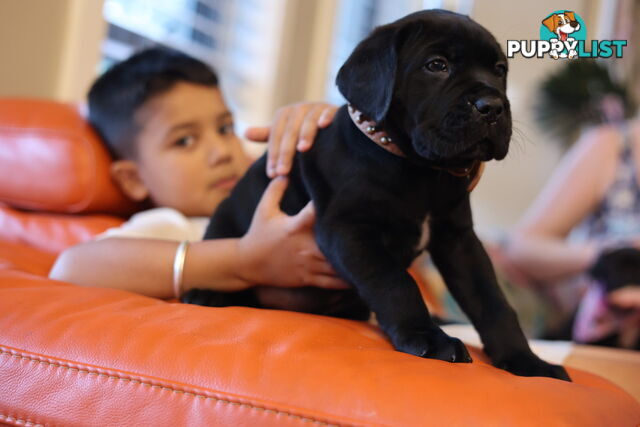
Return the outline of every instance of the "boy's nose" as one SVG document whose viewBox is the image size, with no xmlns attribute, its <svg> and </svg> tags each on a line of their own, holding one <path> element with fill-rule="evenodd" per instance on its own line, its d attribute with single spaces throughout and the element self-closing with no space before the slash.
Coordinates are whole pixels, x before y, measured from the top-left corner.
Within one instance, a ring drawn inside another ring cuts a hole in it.
<svg viewBox="0 0 640 427">
<path fill-rule="evenodd" d="M 209 166 L 216 166 L 220 164 L 226 163 L 232 160 L 231 148 L 227 142 L 223 141 L 212 141 L 209 148 L 208 158 L 208 162 Z"/>
</svg>

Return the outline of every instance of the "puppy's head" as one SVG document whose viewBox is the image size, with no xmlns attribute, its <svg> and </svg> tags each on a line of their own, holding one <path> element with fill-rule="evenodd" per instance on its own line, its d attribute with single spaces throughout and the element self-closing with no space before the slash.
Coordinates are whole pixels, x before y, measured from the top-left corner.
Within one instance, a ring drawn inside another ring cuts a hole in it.
<svg viewBox="0 0 640 427">
<path fill-rule="evenodd" d="M 484 28 L 465 16 L 443 10 L 429 10 L 412 14 L 388 25 L 379 27 L 367 38 L 360 43 L 339 71 L 336 82 L 340 91 L 351 104 L 384 127 L 407 157 L 420 163 L 442 166 L 465 166 L 476 160 L 502 159 L 506 156 L 511 135 L 511 115 L 506 93 L 507 62 L 504 54 L 493 36 Z"/>
</svg>

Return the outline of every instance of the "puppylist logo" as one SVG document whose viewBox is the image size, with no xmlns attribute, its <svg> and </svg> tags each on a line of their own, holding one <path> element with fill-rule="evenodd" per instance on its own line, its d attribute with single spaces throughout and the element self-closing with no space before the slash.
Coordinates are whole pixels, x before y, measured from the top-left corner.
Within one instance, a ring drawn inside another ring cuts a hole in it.
<svg viewBox="0 0 640 427">
<path fill-rule="evenodd" d="M 582 18 L 576 12 L 564 10 L 557 10 L 541 21 L 540 32 L 540 40 L 507 40 L 507 56 L 512 59 L 517 53 L 526 58 L 541 58 L 547 55 L 556 60 L 560 58 L 568 59 L 581 58 L 608 58 L 612 57 L 619 58 L 623 57 L 623 49 L 627 44 L 627 40 L 592 40 L 589 47 L 586 42 L 587 32 Z"/>
</svg>

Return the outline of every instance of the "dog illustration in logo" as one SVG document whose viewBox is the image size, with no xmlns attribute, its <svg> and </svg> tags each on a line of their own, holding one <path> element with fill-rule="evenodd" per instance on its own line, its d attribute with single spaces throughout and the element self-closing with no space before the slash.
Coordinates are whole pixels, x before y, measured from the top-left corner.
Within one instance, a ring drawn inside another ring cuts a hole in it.
<svg viewBox="0 0 640 427">
<path fill-rule="evenodd" d="M 562 43 L 562 42 L 567 41 L 571 42 L 576 40 L 574 38 L 569 36 L 576 31 L 580 30 L 581 26 L 575 17 L 575 13 L 571 11 L 565 11 L 562 13 L 554 13 L 542 21 L 542 24 L 548 28 L 548 29 L 559 37 L 556 39 L 551 39 L 552 44 Z M 568 53 L 562 52 L 563 48 L 557 48 L 550 51 L 550 55 L 555 59 L 562 58 L 567 58 L 571 59 L 577 56 L 577 52 L 572 49 Z"/>
</svg>

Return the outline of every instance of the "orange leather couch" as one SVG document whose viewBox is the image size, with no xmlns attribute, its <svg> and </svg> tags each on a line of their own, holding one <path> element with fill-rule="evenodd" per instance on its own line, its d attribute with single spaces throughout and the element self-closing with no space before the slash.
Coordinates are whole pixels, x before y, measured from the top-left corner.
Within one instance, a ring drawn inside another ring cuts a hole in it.
<svg viewBox="0 0 640 427">
<path fill-rule="evenodd" d="M 34 100 L 0 99 L 0 347 L 0 423 L 15 425 L 273 425 L 282 426 L 375 425 L 400 426 L 450 425 L 587 426 L 631 426 L 640 424 L 640 407 L 630 396 L 601 377 L 571 369 L 574 384 L 545 378 L 522 378 L 492 367 L 480 351 L 472 348 L 473 364 L 455 364 L 419 358 L 395 351 L 378 329 L 365 323 L 297 313 L 236 307 L 210 308 L 172 303 L 111 289 L 85 288 L 46 279 L 57 252 L 120 222 L 137 208 L 124 200 L 108 178 L 109 155 L 73 107 L 51 102 Z"/>
</svg>

